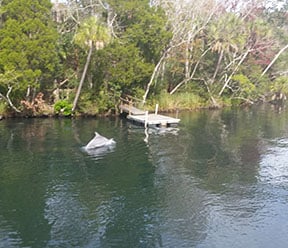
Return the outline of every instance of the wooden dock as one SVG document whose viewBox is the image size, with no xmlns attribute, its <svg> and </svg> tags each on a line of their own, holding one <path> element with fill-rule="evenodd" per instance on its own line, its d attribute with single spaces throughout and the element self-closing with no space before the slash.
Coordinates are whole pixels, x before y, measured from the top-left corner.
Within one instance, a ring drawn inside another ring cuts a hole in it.
<svg viewBox="0 0 288 248">
<path fill-rule="evenodd" d="M 146 112 L 135 107 L 131 105 L 126 104 L 122 104 L 119 106 L 121 113 L 124 112 L 129 114 L 130 115 L 145 115 Z"/>
<path fill-rule="evenodd" d="M 127 119 L 131 121 L 145 126 L 146 127 L 159 127 L 157 126 L 164 127 L 168 127 L 177 125 L 180 121 L 180 119 L 167 116 L 161 115 L 158 114 L 158 107 L 156 107 L 155 113 L 151 114 L 148 113 L 148 111 L 141 110 L 135 107 L 128 105 L 124 104 L 119 106 L 121 113 L 127 113 Z"/>
</svg>

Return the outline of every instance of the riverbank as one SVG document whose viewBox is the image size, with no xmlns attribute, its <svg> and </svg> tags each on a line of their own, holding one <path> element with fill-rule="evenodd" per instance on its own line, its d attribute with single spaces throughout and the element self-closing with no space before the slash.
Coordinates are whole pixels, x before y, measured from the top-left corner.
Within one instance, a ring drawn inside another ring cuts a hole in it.
<svg viewBox="0 0 288 248">
<path fill-rule="evenodd" d="M 256 104 L 259 105 L 267 103 L 273 105 L 281 106 L 285 103 L 282 101 L 276 104 L 270 101 L 268 102 L 258 102 L 254 103 L 248 102 L 237 103 L 237 104 L 227 101 L 219 100 L 217 106 L 210 103 L 212 102 L 197 99 L 190 96 L 181 98 L 179 96 L 175 97 L 168 98 L 164 97 L 161 98 L 147 101 L 145 106 L 138 107 L 150 113 L 154 113 L 157 105 L 157 112 L 162 114 L 169 113 L 177 113 L 187 111 L 196 111 L 206 109 L 221 109 L 233 107 L 240 108 L 244 106 L 251 106 Z M 59 108 L 55 108 L 56 104 L 51 105 L 42 102 L 41 108 L 37 108 L 31 109 L 23 108 L 20 112 L 16 112 L 11 109 L 9 110 L 2 110 L 0 113 L 0 121 L 4 119 L 13 118 L 71 118 L 102 117 L 117 116 L 120 114 L 120 110 L 118 107 L 112 108 L 106 111 L 99 111 L 95 106 L 95 110 L 88 109 L 84 110 L 80 108 L 82 110 L 77 110 L 73 113 L 71 109 L 64 105 Z"/>
</svg>

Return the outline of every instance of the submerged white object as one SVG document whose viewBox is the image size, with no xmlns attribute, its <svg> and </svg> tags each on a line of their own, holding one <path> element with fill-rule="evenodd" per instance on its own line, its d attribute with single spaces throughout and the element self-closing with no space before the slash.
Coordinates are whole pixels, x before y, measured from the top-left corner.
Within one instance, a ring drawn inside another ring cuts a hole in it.
<svg viewBox="0 0 288 248">
<path fill-rule="evenodd" d="M 108 139 L 105 137 L 96 132 L 94 138 L 84 147 L 87 151 L 88 150 L 94 149 L 107 146 L 112 146 L 116 144 L 116 143 L 112 137 L 112 139 Z"/>
</svg>

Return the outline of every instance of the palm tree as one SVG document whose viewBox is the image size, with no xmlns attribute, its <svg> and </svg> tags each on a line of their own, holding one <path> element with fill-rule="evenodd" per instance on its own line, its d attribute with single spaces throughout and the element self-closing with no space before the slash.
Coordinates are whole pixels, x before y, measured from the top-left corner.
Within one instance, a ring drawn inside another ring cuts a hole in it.
<svg viewBox="0 0 288 248">
<path fill-rule="evenodd" d="M 93 16 L 93 17 L 88 18 L 80 27 L 74 38 L 76 43 L 85 49 L 88 49 L 88 53 L 83 71 L 81 78 L 75 97 L 73 104 L 72 111 L 74 112 L 76 108 L 81 91 L 87 72 L 88 67 L 90 63 L 92 53 L 94 48 L 97 50 L 104 48 L 105 45 L 110 42 L 110 38 L 111 38 L 108 28 L 101 23 L 99 21 L 97 17 Z"/>
<path fill-rule="evenodd" d="M 228 14 L 222 16 L 214 23 L 210 27 L 213 40 L 211 43 L 212 47 L 211 48 L 212 52 L 216 52 L 218 54 L 218 58 L 214 73 L 210 81 L 210 85 L 214 83 L 219 72 L 222 61 L 226 55 L 227 59 L 226 60 L 229 64 L 232 59 L 236 56 L 244 41 L 244 35 L 240 27 L 243 26 L 241 19 L 234 15 L 228 13 Z"/>
</svg>

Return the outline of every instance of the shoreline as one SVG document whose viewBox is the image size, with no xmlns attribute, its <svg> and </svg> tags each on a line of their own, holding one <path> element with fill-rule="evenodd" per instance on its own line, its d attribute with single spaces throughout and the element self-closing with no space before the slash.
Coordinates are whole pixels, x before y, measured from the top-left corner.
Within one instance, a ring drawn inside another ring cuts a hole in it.
<svg viewBox="0 0 288 248">
<path fill-rule="evenodd" d="M 92 114 L 86 113 L 81 113 L 77 112 L 71 115 L 63 115 L 54 113 L 48 114 L 37 114 L 31 115 L 22 113 L 18 114 L 13 112 L 5 113 L 0 114 L 0 121 L 7 119 L 22 118 L 26 119 L 31 118 L 40 118 L 38 119 L 44 118 L 42 119 L 49 118 L 64 118 L 68 119 L 87 118 L 98 118 L 96 117 L 102 118 L 107 117 L 105 118 L 121 116 L 121 113 L 118 111 L 108 111 L 105 113 Z M 184 112 L 189 112 L 205 110 L 219 110 L 227 108 L 244 108 L 251 107 L 257 105 L 263 105 L 268 104 L 272 106 L 283 106 L 283 104 L 273 104 L 270 102 L 261 102 L 263 103 L 258 103 L 250 105 L 227 106 L 215 107 L 208 106 L 206 107 L 192 108 L 194 109 L 188 108 L 182 108 L 168 109 L 156 111 L 160 114 L 170 114 Z M 152 113 L 155 111 L 150 109 L 148 113 Z"/>
</svg>

